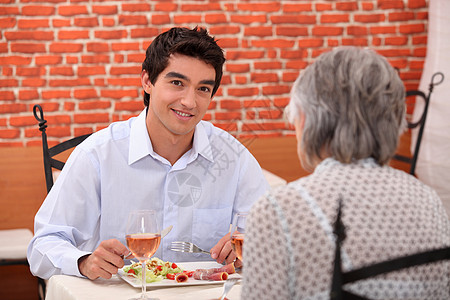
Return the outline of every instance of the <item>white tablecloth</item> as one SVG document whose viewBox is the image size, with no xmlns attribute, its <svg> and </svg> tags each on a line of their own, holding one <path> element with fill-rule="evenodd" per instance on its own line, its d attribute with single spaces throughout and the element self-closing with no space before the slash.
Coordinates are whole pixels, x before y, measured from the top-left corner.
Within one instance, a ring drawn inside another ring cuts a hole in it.
<svg viewBox="0 0 450 300">
<path fill-rule="evenodd" d="M 100 279 L 93 281 L 87 279 L 63 275 L 56 275 L 51 277 L 48 283 L 46 300 L 96 300 L 101 299 L 116 300 L 126 300 L 140 295 L 142 289 L 133 287 L 117 276 L 113 276 L 110 280 Z M 181 299 L 186 300 L 206 300 L 219 299 L 223 290 L 222 283 L 215 285 L 205 285 L 164 288 L 147 288 L 148 296 L 158 298 L 161 300 L 177 300 Z M 240 299 L 241 284 L 236 284 L 226 297 L 231 300 L 236 300 Z"/>
<path fill-rule="evenodd" d="M 280 177 L 264 169 L 262 169 L 262 171 L 271 188 L 275 188 L 274 187 L 286 185 L 287 181 Z"/>
<path fill-rule="evenodd" d="M 28 245 L 32 238 L 33 234 L 30 230 L 26 229 L 9 229 L 7 230 L 0 230 L 0 259 L 22 259 L 26 258 L 26 253 Z"/>
</svg>

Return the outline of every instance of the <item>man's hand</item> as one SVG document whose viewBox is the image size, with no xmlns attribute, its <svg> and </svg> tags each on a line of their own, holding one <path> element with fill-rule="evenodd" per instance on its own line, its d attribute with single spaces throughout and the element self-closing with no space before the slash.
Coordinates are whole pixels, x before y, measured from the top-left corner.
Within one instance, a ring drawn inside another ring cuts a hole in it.
<svg viewBox="0 0 450 300">
<path fill-rule="evenodd" d="M 236 259 L 236 255 L 232 250 L 232 248 L 229 234 L 227 234 L 219 240 L 219 242 L 210 250 L 211 256 L 214 259 L 219 263 L 223 263 L 227 264 L 231 263 L 235 261 L 235 267 L 238 268 L 242 266 L 242 262 L 238 259 Z"/>
<path fill-rule="evenodd" d="M 100 277 L 107 279 L 111 278 L 113 274 L 117 273 L 119 268 L 124 267 L 124 262 L 123 257 L 127 255 L 129 251 L 125 246 L 116 239 L 109 239 L 101 242 L 97 249 L 96 248 L 92 254 L 81 257 L 78 261 L 78 266 L 81 274 L 92 280 L 96 279 Z"/>
</svg>

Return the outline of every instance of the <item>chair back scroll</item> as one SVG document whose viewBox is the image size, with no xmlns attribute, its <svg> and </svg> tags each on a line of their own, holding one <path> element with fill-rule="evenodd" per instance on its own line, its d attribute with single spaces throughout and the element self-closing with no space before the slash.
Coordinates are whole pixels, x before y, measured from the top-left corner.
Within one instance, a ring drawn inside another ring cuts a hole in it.
<svg viewBox="0 0 450 300">
<path fill-rule="evenodd" d="M 393 159 L 410 164 L 409 174 L 415 175 L 415 170 L 420 148 L 422 138 L 423 134 L 428 111 L 430 100 L 434 87 L 442 83 L 444 79 L 444 75 L 440 72 L 435 72 L 432 77 L 429 85 L 428 94 L 426 94 L 419 90 L 411 90 L 406 92 L 405 101 L 409 97 L 416 97 L 416 100 L 421 98 L 424 102 L 424 108 L 422 113 L 418 121 L 414 122 L 414 120 L 408 121 L 408 129 L 414 129 L 418 127 L 418 130 L 416 142 L 413 152 L 411 156 L 407 156 L 399 154 L 394 155 Z"/>
<path fill-rule="evenodd" d="M 39 123 L 39 130 L 41 131 L 42 137 L 43 157 L 45 177 L 46 181 L 47 193 L 48 193 L 54 184 L 53 175 L 52 169 L 62 170 L 65 163 L 53 157 L 57 155 L 76 146 L 86 139 L 86 138 L 92 134 L 87 134 L 72 138 L 68 140 L 49 148 L 47 140 L 46 127 L 47 129 L 47 120 L 44 119 L 44 115 L 42 107 L 37 103 L 33 108 L 33 112 L 34 116 Z"/>
</svg>

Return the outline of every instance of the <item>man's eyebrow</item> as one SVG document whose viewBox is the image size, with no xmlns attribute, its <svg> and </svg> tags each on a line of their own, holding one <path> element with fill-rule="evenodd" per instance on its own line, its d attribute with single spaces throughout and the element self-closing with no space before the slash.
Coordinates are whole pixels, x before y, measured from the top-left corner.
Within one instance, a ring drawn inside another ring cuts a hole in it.
<svg viewBox="0 0 450 300">
<path fill-rule="evenodd" d="M 183 79 L 189 81 L 188 77 L 187 77 L 184 75 L 177 72 L 173 72 L 172 70 L 172 72 L 168 72 L 165 76 L 167 78 L 176 78 Z"/>
<path fill-rule="evenodd" d="M 215 85 L 215 81 L 213 80 L 203 80 L 199 82 L 202 84 L 204 84 L 213 86 Z"/>
<path fill-rule="evenodd" d="M 177 78 L 182 79 L 188 81 L 190 81 L 190 79 L 186 76 L 177 72 L 171 71 L 172 72 L 168 72 L 165 76 L 165 78 Z M 215 85 L 215 81 L 213 80 L 201 80 L 200 83 L 203 84 L 214 86 Z"/>
</svg>

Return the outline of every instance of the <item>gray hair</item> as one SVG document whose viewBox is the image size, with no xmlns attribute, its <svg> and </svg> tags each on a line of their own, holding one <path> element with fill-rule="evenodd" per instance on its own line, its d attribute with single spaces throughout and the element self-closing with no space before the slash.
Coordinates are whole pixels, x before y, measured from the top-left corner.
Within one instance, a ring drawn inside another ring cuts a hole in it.
<svg viewBox="0 0 450 300">
<path fill-rule="evenodd" d="M 395 153 L 400 135 L 406 126 L 405 113 L 405 93 L 404 86 L 395 69 L 389 64 L 385 58 L 371 50 L 352 47 L 340 47 L 319 56 L 317 60 L 303 71 L 295 82 L 291 91 L 291 99 L 286 112 L 291 123 L 300 116 L 300 111 L 304 113 L 305 121 L 300 147 L 305 156 L 305 161 L 301 162 L 308 168 L 314 167 L 314 160 L 323 159 L 322 155 L 323 151 L 342 163 L 350 163 L 356 160 L 371 157 L 380 165 L 387 163 Z"/>
</svg>

